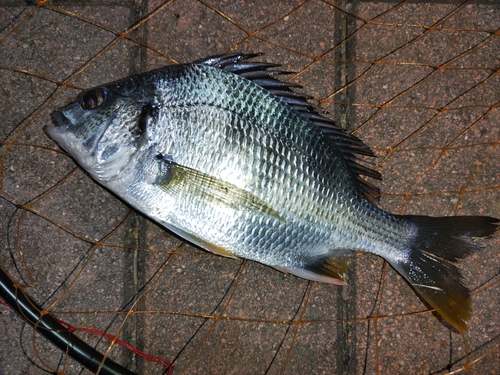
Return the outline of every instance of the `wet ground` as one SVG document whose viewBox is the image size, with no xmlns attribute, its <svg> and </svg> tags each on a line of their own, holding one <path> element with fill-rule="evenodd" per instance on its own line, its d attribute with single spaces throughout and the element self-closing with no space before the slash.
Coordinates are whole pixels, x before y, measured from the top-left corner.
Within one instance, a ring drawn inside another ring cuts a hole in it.
<svg viewBox="0 0 500 375">
<path fill-rule="evenodd" d="M 486 242 L 486 248 L 460 264 L 466 281 L 473 291 L 473 313 L 466 336 L 449 329 L 419 300 L 408 285 L 383 261 L 372 255 L 357 255 L 350 270 L 347 288 L 308 282 L 255 263 L 223 258 L 202 251 L 165 232 L 93 182 L 73 161 L 42 133 L 42 127 L 50 122 L 50 113 L 86 88 L 174 62 L 186 62 L 227 51 L 264 52 L 263 60 L 280 63 L 293 74 L 288 79 L 299 84 L 344 128 L 355 133 L 376 151 L 375 167 L 383 174 L 381 206 L 394 213 L 435 215 L 480 214 L 500 217 L 500 5 L 495 1 L 254 1 L 196 0 L 156 1 L 108 0 L 22 2 L 0 0 L 0 266 L 47 311 L 74 326 L 102 330 L 148 353 L 173 362 L 174 374 L 431 374 L 460 373 L 497 374 L 500 367 L 500 235 Z M 0 374 L 89 373 L 38 335 L 5 305 L 0 305 Z M 162 367 L 91 333 L 78 331 L 78 335 L 132 371 L 143 374 L 164 374 Z"/>
</svg>

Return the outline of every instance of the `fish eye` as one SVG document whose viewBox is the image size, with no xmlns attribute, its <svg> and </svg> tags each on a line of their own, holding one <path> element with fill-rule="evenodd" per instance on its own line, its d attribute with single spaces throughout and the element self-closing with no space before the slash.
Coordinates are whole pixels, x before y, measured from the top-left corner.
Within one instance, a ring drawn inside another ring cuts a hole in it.
<svg viewBox="0 0 500 375">
<path fill-rule="evenodd" d="M 92 110 L 97 108 L 102 104 L 104 103 L 105 99 L 105 91 L 100 88 L 96 88 L 98 89 L 93 89 L 86 92 L 84 94 L 81 101 L 81 105 L 84 110 Z"/>
</svg>

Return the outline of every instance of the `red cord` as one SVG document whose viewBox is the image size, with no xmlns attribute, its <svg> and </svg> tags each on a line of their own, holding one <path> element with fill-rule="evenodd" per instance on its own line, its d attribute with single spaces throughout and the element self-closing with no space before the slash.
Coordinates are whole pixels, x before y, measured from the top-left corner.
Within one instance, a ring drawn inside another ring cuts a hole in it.
<svg viewBox="0 0 500 375">
<path fill-rule="evenodd" d="M 166 360 L 162 358 L 156 357 L 144 352 L 121 340 L 117 338 L 112 335 L 99 330 L 88 328 L 76 328 L 72 326 L 68 323 L 62 320 L 56 319 L 59 323 L 67 327 L 68 331 L 72 333 L 76 331 L 82 331 L 94 334 L 99 335 L 106 338 L 111 341 L 113 341 L 122 346 L 151 362 L 157 363 L 164 367 L 168 369 L 167 375 L 172 375 L 172 370 L 171 363 Z"/>
<path fill-rule="evenodd" d="M 102 336 L 110 340 L 110 341 L 114 341 L 118 344 L 137 354 L 142 357 L 151 362 L 157 363 L 164 367 L 168 369 L 167 375 L 172 375 L 172 370 L 171 363 L 166 360 L 162 358 L 156 357 L 144 352 L 121 340 L 117 338 L 112 335 L 99 330 L 88 328 L 76 328 L 72 326 L 68 323 L 59 319 L 55 320 L 67 328 L 70 333 L 77 331 L 82 331 Z M 10 305 L 0 299 L 0 305 L 4 305 L 10 307 Z"/>
</svg>

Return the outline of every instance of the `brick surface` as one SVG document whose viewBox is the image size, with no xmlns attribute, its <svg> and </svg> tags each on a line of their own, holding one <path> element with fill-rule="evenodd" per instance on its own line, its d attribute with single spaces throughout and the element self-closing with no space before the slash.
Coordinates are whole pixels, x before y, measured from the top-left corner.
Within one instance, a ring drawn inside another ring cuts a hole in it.
<svg viewBox="0 0 500 375">
<path fill-rule="evenodd" d="M 349 272 L 348 286 L 340 287 L 306 281 L 248 261 L 221 258 L 188 245 L 139 214 L 97 184 L 43 134 L 42 127 L 50 122 L 50 113 L 73 98 L 80 90 L 156 67 L 231 51 L 264 52 L 263 60 L 281 63 L 285 70 L 297 72 L 286 77 L 299 85 L 344 128 L 362 138 L 377 153 L 373 163 L 383 176 L 380 206 L 395 213 L 431 215 L 479 214 L 500 217 L 500 133 L 499 88 L 500 5 L 495 1 L 452 2 L 448 1 L 303 1 L 155 0 L 21 1 L 0 0 L 0 266 L 30 295 L 49 312 L 73 325 L 105 331 L 148 353 L 172 361 L 175 374 L 443 374 L 468 369 L 470 374 L 497 374 L 500 367 L 500 234 L 486 242 L 486 248 L 460 264 L 466 281 L 473 290 L 473 312 L 469 333 L 464 336 L 452 331 L 431 313 L 399 275 L 380 259 L 370 254 L 355 255 Z M 0 304 L 0 374 L 90 373 L 38 335 L 7 306 Z M 142 374 L 165 374 L 164 368 L 114 344 L 107 354 L 130 370 Z M 109 349 L 109 341 L 86 332 L 76 333 L 103 353 Z"/>
</svg>

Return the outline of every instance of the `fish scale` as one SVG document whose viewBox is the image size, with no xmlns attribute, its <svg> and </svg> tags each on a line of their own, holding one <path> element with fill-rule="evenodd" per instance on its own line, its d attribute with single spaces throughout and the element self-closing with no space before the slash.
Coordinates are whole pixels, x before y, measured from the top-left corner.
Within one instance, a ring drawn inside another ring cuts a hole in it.
<svg viewBox="0 0 500 375">
<path fill-rule="evenodd" d="M 264 125 L 258 130 L 268 132 L 268 137 L 257 139 L 258 144 L 269 150 L 274 150 L 276 154 L 273 174 L 277 185 L 283 187 L 292 194 L 296 193 L 296 187 L 308 183 L 305 187 L 306 195 L 298 195 L 301 199 L 295 204 L 290 205 L 282 199 L 269 203 L 275 206 L 284 207 L 284 212 L 295 218 L 301 218 L 314 224 L 323 226 L 323 237 L 317 236 L 314 242 L 314 246 L 326 252 L 332 248 L 360 248 L 363 243 L 351 235 L 360 225 L 343 228 L 337 224 L 333 229 L 329 222 L 320 218 L 334 216 L 345 217 L 351 213 L 347 211 L 341 212 L 335 206 L 336 200 L 330 187 L 335 186 L 341 190 L 344 186 L 342 197 L 354 200 L 360 199 L 357 187 L 350 186 L 346 181 L 345 176 L 332 168 L 340 165 L 345 162 L 336 155 L 338 160 L 332 160 L 331 150 L 326 148 L 319 135 L 314 132 L 314 128 L 304 126 L 302 119 L 290 109 L 279 108 L 280 102 L 269 99 L 270 95 L 256 103 L 254 98 L 262 95 L 258 86 L 249 81 L 243 81 L 237 76 L 226 77 L 222 79 L 218 77 L 222 72 L 218 70 L 210 74 L 209 84 L 200 85 L 196 80 L 190 80 L 189 90 L 198 101 L 212 103 L 219 109 L 228 107 L 231 112 L 236 109 L 230 105 L 235 100 L 224 94 L 233 85 L 233 91 L 242 93 L 236 100 L 245 110 L 239 112 L 240 116 L 251 120 L 247 122 L 248 126 L 258 123 Z M 297 249 L 283 248 L 284 244 L 290 242 L 296 247 L 311 247 L 297 239 L 288 241 L 289 231 L 279 226 L 274 230 L 286 233 L 278 249 L 274 243 L 258 243 L 259 248 L 250 251 L 257 256 L 263 249 L 274 247 L 275 253 L 281 253 L 288 258 L 287 252 L 292 251 L 297 254 Z M 270 189 L 255 190 L 251 192 L 262 197 L 283 197 Z M 195 66 L 192 73 L 199 77 L 209 76 L 205 71 L 213 68 L 201 66 Z M 187 102 L 183 99 L 182 104 L 184 109 L 196 112 L 196 104 Z M 305 236 L 304 223 L 287 222 L 287 228 L 292 228 L 296 225 L 301 226 L 300 235 Z M 310 167 L 310 175 L 303 169 L 293 166 L 294 157 L 302 159 L 298 166 Z M 239 243 L 231 252 L 241 256 L 239 249 L 243 244 Z M 197 146 L 194 144 L 183 148 L 188 152 Z M 282 264 L 283 259 L 273 259 L 274 264 Z M 246 160 L 239 160 L 237 164 L 246 165 Z M 357 218 L 353 217 L 344 222 L 355 222 Z M 214 173 L 214 168 L 203 171 L 207 173 Z M 292 168 L 297 175 L 294 180 L 291 172 Z M 229 231 L 241 230 L 241 228 L 231 227 Z M 270 263 L 259 254 L 259 260 Z M 198 74 L 197 70 L 202 70 L 203 74 Z M 281 116 L 274 116 L 277 111 Z M 303 205 L 310 209 L 303 210 Z M 179 159 L 180 163 L 187 162 Z M 329 158 L 332 162 L 326 163 Z M 234 152 L 229 154 L 236 156 Z"/>
<path fill-rule="evenodd" d="M 380 174 L 357 162 L 357 155 L 373 155 L 372 151 L 357 138 L 345 133 L 308 103 L 304 95 L 292 91 L 293 85 L 276 79 L 275 64 L 244 61 L 258 55 L 234 54 L 203 59 L 193 63 L 166 67 L 87 90 L 72 103 L 52 114 L 53 126 L 45 126 L 45 132 L 65 150 L 97 181 L 135 208 L 183 238 L 207 250 L 226 256 L 246 258 L 310 280 L 339 284 L 345 283 L 350 251 L 370 252 L 382 257 L 405 278 L 420 296 L 454 328 L 466 332 L 471 310 L 470 293 L 453 263 L 482 247 L 474 238 L 491 236 L 498 228 L 498 219 L 482 216 L 433 218 L 421 216 L 394 215 L 380 209 L 369 200 L 378 192 L 361 175 L 378 178 Z"/>
<path fill-rule="evenodd" d="M 276 247 L 275 242 L 279 243 L 280 247 L 284 247 L 286 243 L 293 240 L 290 236 L 293 232 L 294 222 L 283 223 L 279 220 L 274 220 L 277 222 L 267 226 L 273 227 L 267 231 L 274 231 L 278 237 L 278 241 L 268 234 L 264 236 L 257 236 L 258 242 L 254 243 L 255 239 L 252 235 L 247 235 L 249 243 L 248 247 L 255 248 L 254 252 L 257 254 L 262 252 L 269 247 Z M 275 170 L 281 170 L 281 174 L 275 174 L 275 180 L 268 183 L 264 191 L 255 192 L 255 194 L 261 197 L 274 197 L 273 201 L 268 202 L 269 206 L 289 205 L 280 195 L 274 194 L 274 191 L 284 184 L 291 184 L 292 175 L 288 173 L 283 161 L 284 157 L 280 158 L 276 157 L 276 163 Z M 177 162 L 213 175 L 220 178 L 221 172 L 217 170 L 217 166 L 221 164 L 218 157 L 209 159 L 210 163 L 202 164 L 200 160 L 193 160 L 190 156 L 194 154 L 189 151 L 196 147 L 196 139 L 188 138 L 183 137 L 185 142 L 182 147 L 185 151 L 182 158 L 176 159 Z M 221 238 L 226 238 L 233 232 L 238 232 L 244 230 L 247 225 L 249 218 L 244 217 L 241 221 L 245 227 L 238 227 L 239 221 L 233 226 L 226 229 L 227 223 L 216 231 L 221 233 Z M 246 158 L 241 158 L 234 163 L 251 168 L 253 163 Z M 239 256 L 239 246 L 245 247 L 245 241 L 230 251 Z M 183 218 L 187 216 L 184 210 L 179 210 L 178 216 Z M 251 216 L 254 216 L 254 221 L 259 219 L 258 213 L 251 212 Z M 250 149 L 246 156 L 256 155 Z M 304 245 L 297 239 L 295 239 L 296 245 Z M 238 153 L 231 154 L 237 159 Z M 202 229 L 194 229 L 198 234 Z M 303 236 L 306 231 L 299 231 Z M 232 144 L 230 137 L 227 143 Z M 265 148 L 272 152 L 273 148 Z M 184 110 L 188 110 L 189 106 L 186 106 Z M 298 205 L 291 205 L 292 209 Z M 264 243 L 267 239 L 271 243 Z M 250 183 L 246 188 L 252 187 Z M 196 205 L 201 204 L 196 201 Z"/>
</svg>

